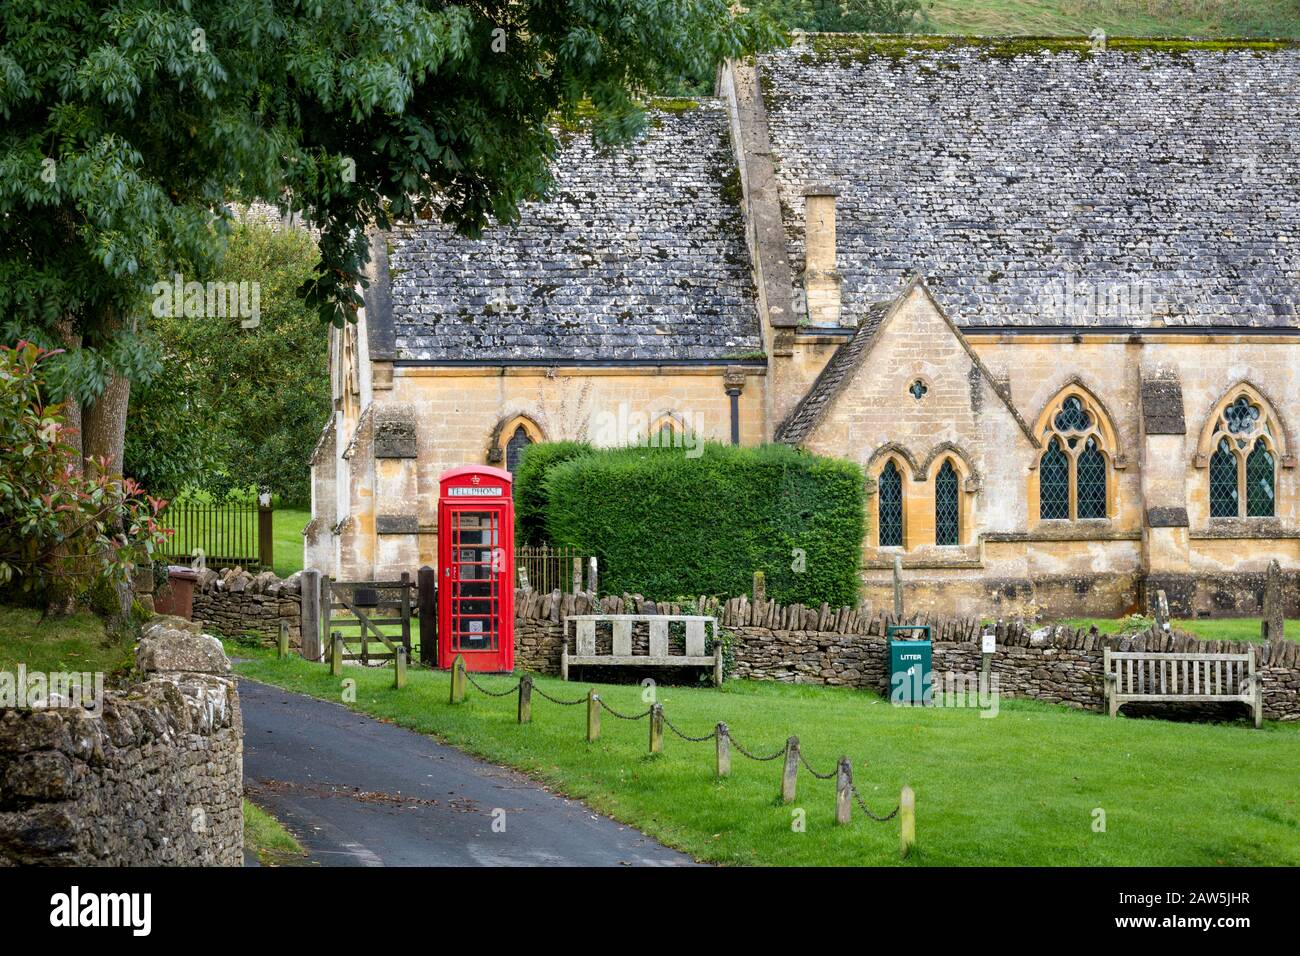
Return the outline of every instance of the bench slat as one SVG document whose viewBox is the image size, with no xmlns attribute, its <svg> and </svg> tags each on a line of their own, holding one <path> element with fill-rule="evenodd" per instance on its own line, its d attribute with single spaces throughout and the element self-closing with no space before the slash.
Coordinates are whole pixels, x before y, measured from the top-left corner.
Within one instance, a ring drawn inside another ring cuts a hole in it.
<svg viewBox="0 0 1300 956">
<path fill-rule="evenodd" d="M 701 619 L 687 620 L 686 627 L 685 644 L 686 656 L 691 657 L 703 656 L 705 651 L 705 621 Z"/>
<path fill-rule="evenodd" d="M 655 666 L 714 666 L 715 658 L 711 656 L 699 656 L 695 657 L 675 655 L 652 656 L 632 655 L 625 656 L 605 655 L 584 656 L 572 656 L 568 658 L 570 666 L 584 665 Z"/>
<path fill-rule="evenodd" d="M 580 656 L 590 656 L 595 654 L 595 620 L 578 620 L 576 631 L 576 653 Z"/>
<path fill-rule="evenodd" d="M 661 620 L 650 619 L 649 624 L 649 656 L 653 658 L 664 658 L 668 656 L 669 631 L 667 619 Z"/>
<path fill-rule="evenodd" d="M 631 656 L 632 650 L 632 620 L 615 620 L 612 625 L 612 653 L 616 656 Z"/>
</svg>

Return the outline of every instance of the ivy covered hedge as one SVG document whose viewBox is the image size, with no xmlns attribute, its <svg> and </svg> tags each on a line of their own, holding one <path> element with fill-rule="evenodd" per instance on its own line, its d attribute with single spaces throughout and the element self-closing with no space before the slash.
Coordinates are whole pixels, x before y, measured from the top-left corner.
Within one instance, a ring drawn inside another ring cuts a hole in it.
<svg viewBox="0 0 1300 956">
<path fill-rule="evenodd" d="M 528 509 L 535 534 L 537 512 L 542 513 L 545 536 L 553 545 L 575 547 L 601 558 L 601 591 L 639 593 L 655 600 L 702 594 L 732 596 L 750 592 L 754 570 L 765 572 L 768 595 L 782 602 L 856 604 L 858 576 L 864 530 L 864 482 L 862 470 L 854 463 L 810 455 L 778 444 L 752 448 L 707 443 L 699 457 L 687 457 L 680 449 L 630 448 L 595 451 L 579 448 L 548 457 L 540 445 L 529 449 L 534 471 L 521 470 L 516 480 L 516 501 Z"/>
</svg>

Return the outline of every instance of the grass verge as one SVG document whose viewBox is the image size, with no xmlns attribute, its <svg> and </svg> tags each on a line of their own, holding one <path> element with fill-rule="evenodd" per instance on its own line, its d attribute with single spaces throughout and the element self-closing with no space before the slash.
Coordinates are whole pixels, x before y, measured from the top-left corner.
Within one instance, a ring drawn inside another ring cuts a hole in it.
<svg viewBox="0 0 1300 956">
<path fill-rule="evenodd" d="M 687 734 L 702 735 L 725 719 L 735 739 L 755 753 L 776 751 L 790 733 L 800 736 L 803 751 L 816 770 L 829 771 L 842 753 L 853 759 L 855 780 L 864 798 L 877 814 L 892 809 L 904 783 L 917 790 L 918 852 L 906 865 L 1279 865 L 1300 862 L 1300 808 L 1294 782 L 1300 775 L 1300 726 L 1271 724 L 1256 732 L 1243 723 L 1215 725 L 1117 718 L 1031 701 L 1002 701 L 996 718 L 983 720 L 977 710 L 894 708 L 874 694 L 841 688 L 735 681 L 722 688 L 658 687 L 667 717 Z M 798 800 L 786 807 L 777 800 L 781 762 L 755 763 L 733 752 L 733 776 L 715 779 L 713 743 L 688 743 L 666 731 L 664 753 L 649 756 L 647 721 L 628 722 L 603 713 L 601 738 L 586 744 L 584 706 L 561 707 L 534 695 L 532 724 L 516 724 L 514 696 L 491 698 L 471 688 L 465 704 L 448 704 L 449 675 L 415 668 L 404 691 L 392 690 L 390 669 L 348 668 L 345 678 L 356 681 L 354 709 L 428 734 L 529 775 L 702 860 L 726 864 L 777 865 L 898 865 L 898 824 L 869 822 L 856 808 L 851 826 L 834 824 L 834 784 L 800 773 Z M 323 666 L 241 648 L 241 675 L 339 703 L 344 685 Z M 625 713 L 644 710 L 640 687 L 567 683 L 539 676 L 536 687 L 557 698 L 576 699 L 593 685 L 611 706 Z M 493 690 L 508 687 L 514 680 L 499 676 L 478 679 Z"/>
<path fill-rule="evenodd" d="M 305 862 L 306 852 L 289 831 L 267 812 L 246 799 L 243 801 L 244 821 L 244 837 L 245 847 L 254 851 L 262 866 L 286 866 L 301 865 Z"/>
<path fill-rule="evenodd" d="M 1217 619 L 1176 619 L 1171 621 L 1172 630 L 1188 632 L 1206 640 L 1261 642 L 1261 621 L 1257 618 L 1221 618 Z M 1102 634 L 1117 634 L 1127 629 L 1145 630 L 1154 622 L 1150 619 L 1144 619 L 1144 623 L 1136 627 L 1132 626 L 1133 618 L 1097 619 L 1077 618 L 1060 622 L 1075 628 L 1087 628 L 1095 625 Z M 1290 619 L 1285 622 L 1285 635 L 1288 640 L 1300 641 L 1300 620 Z"/>
<path fill-rule="evenodd" d="M 42 617 L 41 610 L 0 605 L 0 671 L 15 672 L 20 662 L 30 671 L 100 672 L 109 675 L 128 669 L 133 661 L 133 640 L 125 633 L 115 636 L 107 633 L 103 620 L 90 613 L 80 613 L 66 617 Z"/>
</svg>

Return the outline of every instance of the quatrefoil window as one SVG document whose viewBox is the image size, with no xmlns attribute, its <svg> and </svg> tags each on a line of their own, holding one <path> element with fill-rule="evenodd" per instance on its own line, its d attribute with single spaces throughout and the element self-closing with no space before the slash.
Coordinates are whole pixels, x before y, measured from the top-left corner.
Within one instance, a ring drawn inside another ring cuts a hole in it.
<svg viewBox="0 0 1300 956">
<path fill-rule="evenodd" d="M 1078 397 L 1072 395 L 1064 401 L 1054 420 L 1056 430 L 1062 432 L 1080 432 L 1088 430 L 1092 425 L 1092 417 L 1084 408 L 1082 403 Z M 1073 447 L 1074 442 L 1070 442 Z"/>
<path fill-rule="evenodd" d="M 1234 434 L 1249 434 L 1254 428 L 1261 414 L 1259 406 L 1253 404 L 1244 396 L 1240 396 L 1230 405 L 1224 409 L 1223 415 L 1230 432 Z"/>
<path fill-rule="evenodd" d="M 928 388 L 921 379 L 916 379 L 911 385 L 908 390 L 914 399 L 918 401 L 928 392 Z"/>
</svg>

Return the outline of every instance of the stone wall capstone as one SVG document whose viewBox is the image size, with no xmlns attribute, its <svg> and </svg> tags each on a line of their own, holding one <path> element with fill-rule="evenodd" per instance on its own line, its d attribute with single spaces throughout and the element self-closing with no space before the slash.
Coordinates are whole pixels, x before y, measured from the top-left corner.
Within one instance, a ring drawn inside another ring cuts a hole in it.
<svg viewBox="0 0 1300 956">
<path fill-rule="evenodd" d="M 1204 640 L 1190 633 L 1152 629 L 1135 633 L 1103 635 L 1094 628 L 1044 627 L 1016 620 L 986 625 L 979 619 L 942 619 L 919 614 L 901 617 L 849 607 L 785 605 L 744 596 L 722 601 L 702 596 L 694 602 L 697 612 L 676 603 L 656 603 L 636 595 L 608 596 L 596 600 L 589 594 L 540 593 L 527 588 L 516 590 L 516 663 L 522 669 L 557 674 L 563 637 L 563 618 L 572 614 L 597 613 L 703 613 L 718 616 L 720 626 L 731 634 L 735 677 L 795 683 L 816 683 L 864 688 L 888 696 L 886 629 L 891 624 L 929 624 L 933 629 L 933 663 L 936 673 L 978 674 L 981 666 L 981 635 L 993 629 L 998 647 L 990 666 L 1002 696 L 1031 698 L 1100 712 L 1104 708 L 1103 657 L 1105 648 L 1157 652 L 1242 653 L 1254 646 L 1263 695 L 1264 717 L 1277 720 L 1300 720 L 1300 643 L 1286 639 L 1256 643 Z M 633 653 L 646 653 L 644 628 L 633 630 Z M 1173 705 L 1159 705 L 1168 713 Z"/>
<path fill-rule="evenodd" d="M 243 861 L 242 721 L 236 684 L 220 643 L 180 618 L 157 617 L 146 626 L 135 657 L 145 679 L 122 689 L 106 690 L 98 715 L 81 707 L 0 710 L 0 865 L 95 865 L 118 866 L 203 865 L 241 866 Z"/>
</svg>

